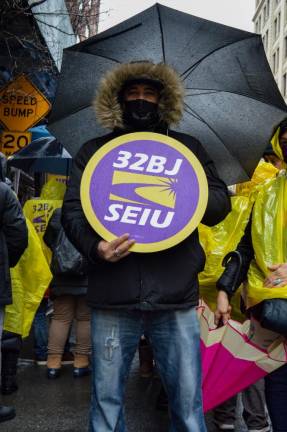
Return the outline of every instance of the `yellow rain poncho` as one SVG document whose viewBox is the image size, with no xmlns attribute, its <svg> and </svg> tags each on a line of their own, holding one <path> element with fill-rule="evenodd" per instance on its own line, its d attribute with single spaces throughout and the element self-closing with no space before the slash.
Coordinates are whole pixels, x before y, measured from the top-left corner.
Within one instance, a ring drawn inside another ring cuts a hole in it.
<svg viewBox="0 0 287 432">
<path fill-rule="evenodd" d="M 45 183 L 42 189 L 40 198 L 34 198 L 27 201 L 26 202 L 23 208 L 23 212 L 26 218 L 28 218 L 32 223 L 39 237 L 44 254 L 48 263 L 50 263 L 51 259 L 51 251 L 45 243 L 43 239 L 44 234 L 46 230 L 49 220 L 53 213 L 55 209 L 62 207 L 63 199 L 66 189 L 66 185 L 53 178 L 46 183 Z"/>
<path fill-rule="evenodd" d="M 286 171 L 282 169 L 277 177 L 271 180 L 261 188 L 256 198 L 252 215 L 252 242 L 255 254 L 255 258 L 251 263 L 248 273 L 248 282 L 244 294 L 247 307 L 253 306 L 266 299 L 279 298 L 287 298 L 287 287 L 264 287 L 263 283 L 269 271 L 268 266 L 287 262 L 287 182 Z M 283 161 L 283 157 L 279 141 L 280 128 L 275 134 L 272 140 L 272 145 L 275 152 L 278 157 Z"/>
<path fill-rule="evenodd" d="M 66 185 L 62 182 L 58 182 L 56 178 L 51 178 L 49 181 L 44 184 L 42 188 L 40 198 L 42 199 L 55 200 L 63 200 L 65 193 L 66 189 Z"/>
<path fill-rule="evenodd" d="M 13 304 L 5 306 L 5 312 L 4 329 L 21 335 L 24 337 L 28 336 L 34 316 L 43 296 L 49 285 L 52 278 L 51 272 L 44 255 L 39 238 L 31 222 L 26 219 L 28 230 L 28 246 L 16 266 L 11 269 L 12 294 L 13 298 Z"/>
<path fill-rule="evenodd" d="M 62 206 L 62 200 L 34 198 L 34 199 L 27 200 L 23 208 L 23 212 L 26 218 L 31 221 L 39 237 L 44 254 L 48 263 L 50 263 L 51 259 L 51 251 L 45 243 L 43 239 L 44 234 L 46 230 L 49 220 L 52 215 L 54 210 Z"/>
<path fill-rule="evenodd" d="M 261 187 L 277 174 L 278 170 L 269 163 L 264 162 L 260 162 L 257 167 L 252 177 L 251 181 L 240 184 L 236 186 L 236 190 L 237 196 L 231 197 L 232 210 L 224 221 L 213 227 L 207 227 L 203 225 L 199 225 L 199 238 L 206 255 L 206 262 L 204 271 L 199 274 L 200 294 L 206 303 L 214 310 L 216 306 L 217 291 L 215 286 L 224 269 L 221 264 L 225 255 L 236 248 L 243 234 L 249 219 L 253 204 Z M 244 318 L 239 310 L 240 298 L 240 290 L 238 290 L 232 303 L 233 307 L 232 314 L 233 318 L 240 321 Z"/>
<path fill-rule="evenodd" d="M 222 222 L 213 227 L 208 227 L 203 225 L 199 225 L 199 238 L 206 255 L 206 262 L 204 271 L 199 274 L 200 295 L 211 309 L 215 310 L 217 295 L 216 282 L 221 275 L 224 269 L 221 264 L 224 257 L 227 253 L 235 249 L 243 234 L 246 226 L 248 222 L 252 206 L 249 199 L 244 196 L 235 196 L 231 198 L 232 210 Z M 241 321 L 243 317 L 239 309 L 240 299 L 240 291 L 237 291 L 233 304 L 233 310 L 232 315 L 234 319 Z"/>
<path fill-rule="evenodd" d="M 260 161 L 254 172 L 252 177 L 250 181 L 242 183 L 236 185 L 236 195 L 250 196 L 257 189 L 258 185 L 259 187 L 267 180 L 275 177 L 278 173 L 278 169 L 274 167 L 271 163 Z"/>
</svg>

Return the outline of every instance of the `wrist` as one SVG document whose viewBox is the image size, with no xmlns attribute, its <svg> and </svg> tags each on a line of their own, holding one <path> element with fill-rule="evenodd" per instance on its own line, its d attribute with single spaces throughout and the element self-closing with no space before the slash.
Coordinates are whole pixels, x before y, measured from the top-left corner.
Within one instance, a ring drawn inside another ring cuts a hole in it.
<svg viewBox="0 0 287 432">
<path fill-rule="evenodd" d="M 218 291 L 218 297 L 223 298 L 227 300 L 229 301 L 227 302 L 230 302 L 231 296 L 232 295 L 228 292 L 224 290 L 220 289 Z"/>
</svg>

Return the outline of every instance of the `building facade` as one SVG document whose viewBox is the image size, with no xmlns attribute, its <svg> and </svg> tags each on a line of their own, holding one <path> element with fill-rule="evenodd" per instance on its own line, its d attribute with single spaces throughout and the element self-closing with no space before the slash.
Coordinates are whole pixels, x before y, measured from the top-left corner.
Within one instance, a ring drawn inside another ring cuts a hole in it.
<svg viewBox="0 0 287 432">
<path fill-rule="evenodd" d="M 255 0 L 256 11 L 253 19 L 255 31 L 256 33 L 261 34 L 267 58 L 279 89 L 286 102 L 287 102 L 287 0 Z"/>
</svg>

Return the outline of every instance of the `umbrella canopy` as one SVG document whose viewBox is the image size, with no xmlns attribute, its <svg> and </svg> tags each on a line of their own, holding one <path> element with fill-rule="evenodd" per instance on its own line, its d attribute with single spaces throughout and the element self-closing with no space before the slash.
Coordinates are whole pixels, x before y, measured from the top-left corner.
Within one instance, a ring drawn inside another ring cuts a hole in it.
<svg viewBox="0 0 287 432">
<path fill-rule="evenodd" d="M 7 162 L 9 167 L 10 166 L 18 168 L 30 174 L 37 172 L 44 172 L 63 175 L 69 175 L 72 164 L 72 157 L 63 146 L 62 144 L 53 137 L 43 137 L 36 140 L 21 150 L 10 157 Z"/>
<path fill-rule="evenodd" d="M 51 115 L 49 128 L 73 155 L 84 142 L 106 132 L 97 123 L 91 104 L 101 77 L 117 64 L 146 59 L 157 63 L 162 62 L 174 67 L 181 76 L 186 90 L 184 115 L 178 130 L 194 136 L 199 139 L 215 162 L 220 175 L 229 185 L 247 180 L 255 168 L 272 134 L 273 128 L 287 116 L 286 107 L 275 82 L 266 57 L 260 35 L 246 32 L 209 21 L 157 4 L 152 7 L 114 27 L 87 40 L 64 50 L 62 69 L 55 101 Z"/>
<path fill-rule="evenodd" d="M 214 324 L 214 315 L 205 303 L 198 308 L 198 313 L 200 322 L 203 384 L 203 403 L 204 411 L 206 412 L 238 393 L 265 376 L 283 365 L 287 363 L 286 345 L 280 337 L 266 348 L 263 342 L 266 338 L 266 331 L 259 326 L 256 329 L 256 333 L 250 334 L 250 321 L 248 320 L 241 324 L 230 319 L 223 327 L 216 328 Z"/>
</svg>

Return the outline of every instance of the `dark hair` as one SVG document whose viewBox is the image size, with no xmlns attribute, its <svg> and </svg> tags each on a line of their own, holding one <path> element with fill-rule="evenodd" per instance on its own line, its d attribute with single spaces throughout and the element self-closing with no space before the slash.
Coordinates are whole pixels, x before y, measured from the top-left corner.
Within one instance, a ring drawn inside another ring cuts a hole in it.
<svg viewBox="0 0 287 432">
<path fill-rule="evenodd" d="M 263 153 L 263 159 L 265 156 L 274 155 L 275 155 L 275 153 L 271 144 L 270 142 L 265 149 Z"/>
<path fill-rule="evenodd" d="M 279 125 L 280 129 L 279 138 L 283 135 L 282 134 L 286 132 L 287 130 L 287 119 L 284 119 Z"/>
</svg>

